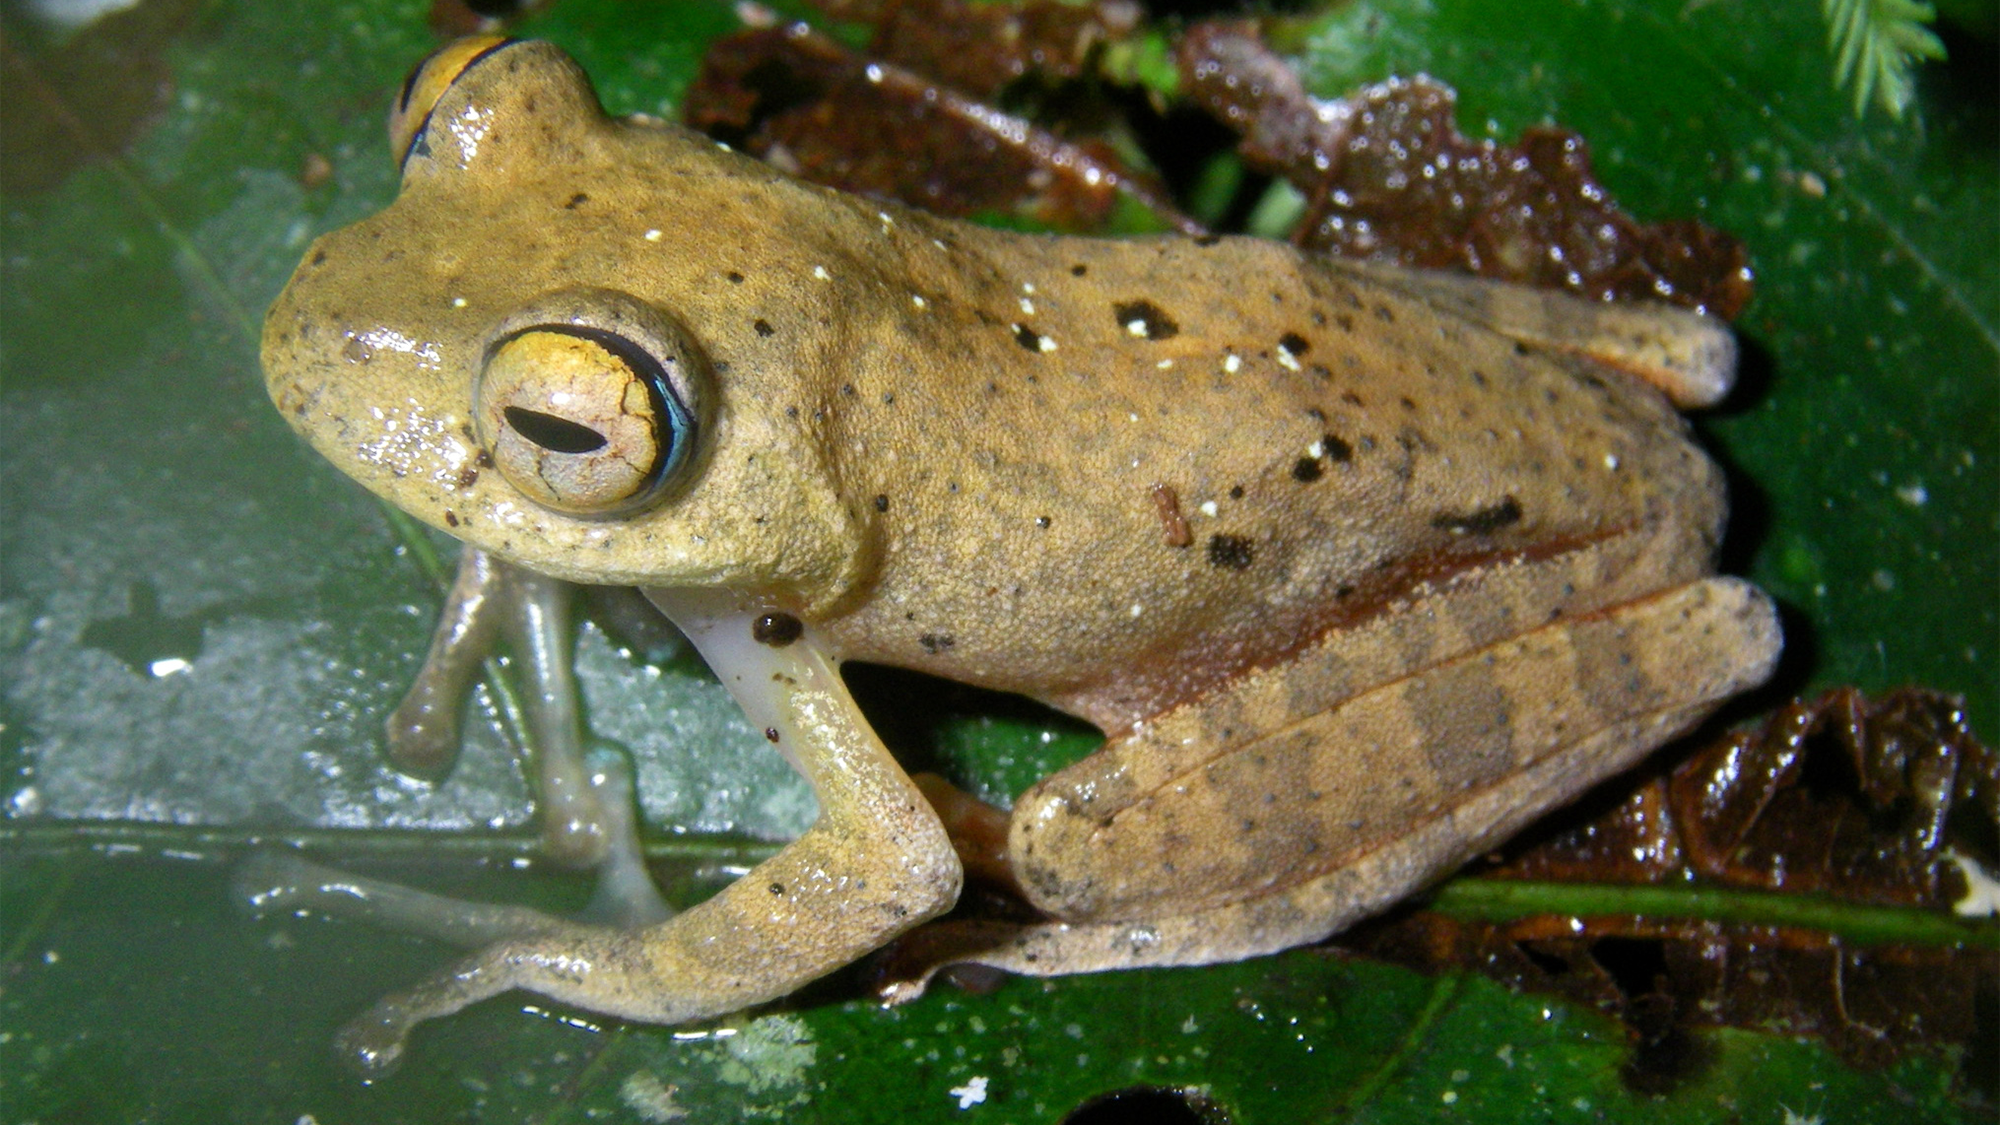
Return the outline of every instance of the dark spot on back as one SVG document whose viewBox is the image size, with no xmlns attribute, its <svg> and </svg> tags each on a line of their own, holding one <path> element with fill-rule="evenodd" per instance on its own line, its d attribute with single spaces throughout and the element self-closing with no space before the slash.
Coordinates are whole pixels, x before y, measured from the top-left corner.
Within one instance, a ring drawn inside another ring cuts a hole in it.
<svg viewBox="0 0 2000 1125">
<path fill-rule="evenodd" d="M 1236 570 L 1245 570 L 1253 564 L 1256 545 L 1246 537 L 1222 534 L 1217 534 L 1210 537 L 1207 548 L 1208 561 L 1214 566 Z"/>
<path fill-rule="evenodd" d="M 877 512 L 886 512 L 889 507 L 889 497 L 885 494 L 877 494 L 873 499 L 873 506 Z"/>
<path fill-rule="evenodd" d="M 587 193 L 581 192 L 576 192 L 565 204 L 565 209 L 574 209 L 588 201 L 589 197 Z"/>
<path fill-rule="evenodd" d="M 760 318 L 754 321 L 753 326 L 758 335 L 762 337 L 769 337 L 775 334 L 775 329 L 765 320 Z"/>
<path fill-rule="evenodd" d="M 1032 352 L 1040 353 L 1042 337 L 1026 325 L 1014 325 L 1014 338 L 1021 347 Z"/>
<path fill-rule="evenodd" d="M 1295 357 L 1305 355 L 1310 348 L 1310 343 L 1303 336 L 1296 332 L 1287 332 L 1279 339 L 1279 346 L 1286 352 Z"/>
<path fill-rule="evenodd" d="M 1395 318 L 1393 311 L 1386 305 L 1376 305 L 1373 311 L 1376 317 L 1386 323 L 1395 323 Z"/>
<path fill-rule="evenodd" d="M 1236 485 L 1231 488 L 1228 493 L 1229 498 L 1233 500 L 1241 500 L 1245 494 L 1245 489 L 1240 485 Z"/>
<path fill-rule="evenodd" d="M 1509 494 L 1500 503 L 1463 515 L 1442 512 L 1431 519 L 1431 526 L 1457 534 L 1487 535 L 1516 523 L 1522 518 L 1523 512 L 1517 500 Z"/>
<path fill-rule="evenodd" d="M 1192 241 L 1195 246 L 1200 247 L 1210 247 L 1219 243 L 1222 239 L 1217 235 L 1210 234 L 1195 237 Z"/>
<path fill-rule="evenodd" d="M 1300 457 L 1295 463 L 1292 470 L 1292 475 L 1294 479 L 1302 483 L 1310 483 L 1319 479 L 1323 473 L 1321 462 L 1317 458 L 1307 457 Z"/>
<path fill-rule="evenodd" d="M 1177 323 L 1158 306 L 1147 300 L 1141 299 L 1113 304 L 1114 317 L 1121 328 L 1130 333 L 1131 324 L 1137 323 L 1141 329 L 1140 335 L 1147 340 L 1163 340 L 1175 336 L 1179 331 Z"/>
<path fill-rule="evenodd" d="M 1332 434 L 1328 433 L 1322 436 L 1321 445 L 1325 456 L 1333 462 L 1345 462 L 1351 460 L 1353 453 L 1352 448 L 1348 442 Z"/>
<path fill-rule="evenodd" d="M 1080 263 L 1072 265 L 1070 271 L 1074 277 L 1082 277 L 1087 274 L 1088 270 L 1086 265 Z"/>
<path fill-rule="evenodd" d="M 950 650 L 955 644 L 955 637 L 949 634 L 936 634 L 926 633 L 919 637 L 920 646 L 929 654 L 937 655 Z"/>
<path fill-rule="evenodd" d="M 742 273 L 735 271 L 731 271 L 726 274 L 727 280 L 733 284 L 740 284 L 746 279 Z"/>
</svg>

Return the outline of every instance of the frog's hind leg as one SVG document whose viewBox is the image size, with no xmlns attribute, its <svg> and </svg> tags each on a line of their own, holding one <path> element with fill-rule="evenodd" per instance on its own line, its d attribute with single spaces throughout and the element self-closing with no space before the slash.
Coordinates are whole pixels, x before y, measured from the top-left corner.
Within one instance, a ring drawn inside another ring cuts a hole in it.
<svg viewBox="0 0 2000 1125">
<path fill-rule="evenodd" d="M 1163 809 L 1121 845 L 1151 848 L 1160 857 L 1270 848 L 1257 840 L 1261 826 L 1305 846 L 1271 850 L 1268 888 L 1237 888 L 1238 899 L 1163 918 L 1126 908 L 1121 918 L 1019 925 L 977 922 L 936 924 L 912 935 L 892 956 L 883 993 L 893 1002 L 918 996 L 935 970 L 953 964 L 983 965 L 1025 975 L 1052 976 L 1121 968 L 1227 962 L 1321 940 L 1392 903 L 1514 834 L 1542 813 L 1614 774 L 1696 722 L 1723 699 L 1763 680 L 1774 662 L 1780 641 L 1773 606 L 1761 592 L 1738 579 L 1709 578 L 1587 616 L 1568 619 L 1458 657 L 1369 692 L 1188 776 L 1179 798 L 1197 805 L 1210 793 L 1233 803 L 1224 817 Z M 1249 798 L 1281 783 L 1303 790 L 1290 809 Z M 1203 875 L 1190 869 L 1180 877 L 1198 886 Z"/>
<path fill-rule="evenodd" d="M 1739 352 L 1729 325 L 1716 318 L 1659 302 L 1605 303 L 1561 292 L 1447 272 L 1343 261 L 1336 268 L 1362 275 L 1525 344 L 1550 351 L 1578 354 L 1635 376 L 1659 388 L 1677 408 L 1709 407 L 1722 400 L 1733 386 Z"/>
</svg>

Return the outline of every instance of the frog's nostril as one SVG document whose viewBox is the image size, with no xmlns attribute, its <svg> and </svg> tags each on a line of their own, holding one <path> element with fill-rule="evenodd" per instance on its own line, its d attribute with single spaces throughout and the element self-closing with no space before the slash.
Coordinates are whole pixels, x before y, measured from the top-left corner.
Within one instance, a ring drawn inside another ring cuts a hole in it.
<svg viewBox="0 0 2000 1125">
<path fill-rule="evenodd" d="M 553 452 L 568 454 L 582 454 L 594 452 L 609 444 L 608 439 L 595 429 L 558 416 L 515 406 L 507 406 L 502 410 L 508 426 L 536 445 Z"/>
</svg>

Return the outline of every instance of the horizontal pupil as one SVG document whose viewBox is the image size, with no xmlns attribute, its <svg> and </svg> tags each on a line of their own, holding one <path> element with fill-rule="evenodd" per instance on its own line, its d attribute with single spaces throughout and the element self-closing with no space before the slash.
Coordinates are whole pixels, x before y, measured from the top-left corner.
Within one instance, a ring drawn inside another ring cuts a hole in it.
<svg viewBox="0 0 2000 1125">
<path fill-rule="evenodd" d="M 594 452 L 606 446 L 609 441 L 596 430 L 564 418 L 515 406 L 509 406 L 502 409 L 507 424 L 530 442 L 552 452 L 568 454 L 582 454 Z"/>
</svg>

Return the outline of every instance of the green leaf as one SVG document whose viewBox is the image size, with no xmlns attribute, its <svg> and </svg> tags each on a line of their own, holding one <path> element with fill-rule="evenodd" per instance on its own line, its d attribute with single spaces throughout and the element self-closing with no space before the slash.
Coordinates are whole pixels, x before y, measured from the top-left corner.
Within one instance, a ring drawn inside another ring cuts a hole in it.
<svg viewBox="0 0 2000 1125">
<path fill-rule="evenodd" d="M 1817 1044 L 1750 1032 L 1707 1035 L 1705 1063 L 1662 1099 L 1630 1092 L 1624 1031 L 1597 1015 L 1490 985 L 1299 952 L 1233 966 L 1006 984 L 990 997 L 941 990 L 894 1013 L 814 992 L 786 1007 L 688 1032 L 601 1023 L 509 996 L 424 1029 L 402 1074 L 363 1088 L 331 1064 L 331 1032 L 373 997 L 446 963 L 448 950 L 320 919 L 250 922 L 233 910 L 210 829 L 365 833 L 388 873 L 475 897 L 577 902 L 576 880 L 502 863 L 489 872 L 430 860 L 421 836 L 447 833 L 499 858 L 523 838 L 527 794 L 489 723 L 477 723 L 461 769 L 436 789 L 399 780 L 380 763 L 379 726 L 421 654 L 437 595 L 370 500 L 297 444 L 265 401 L 256 362 L 256 321 L 313 235 L 370 213 L 395 190 L 381 120 L 398 80 L 432 43 L 417 0 L 290 5 L 181 0 L 168 27 L 132 48 L 163 64 L 172 88 L 134 141 L 105 145 L 86 115 L 58 136 L 95 156 L 49 189 L 5 188 L 0 208 L 0 757 L 12 830 L 0 892 L 0 1104 L 11 1121 L 640 1121 L 668 1095 L 694 1119 L 1049 1121 L 1097 1093 L 1139 1085 L 1198 1088 L 1239 1121 L 1481 1119 L 1957 1121 L 1952 1059 L 1917 1059 L 1887 1073 L 1849 1073 Z M 1761 288 L 1741 327 L 1751 362 L 1740 398 L 1698 422 L 1740 492 L 1727 556 L 1785 603 L 1790 645 L 1775 697 L 1821 685 L 1919 683 L 1968 694 L 1974 725 L 1991 739 L 1999 719 L 2000 259 L 1991 95 L 1944 65 L 1918 72 L 1906 123 L 1858 121 L 1828 79 L 1812 5 L 1688 5 L 1676 0 L 1384 0 L 1350 3 L 1293 24 L 1302 67 L 1322 94 L 1422 68 L 1459 88 L 1466 132 L 1508 134 L 1547 118 L 1582 131 L 1606 183 L 1643 219 L 1695 214 L 1748 240 Z M 699 842 L 730 833 L 779 838 L 811 818 L 810 797 L 698 669 L 638 665 L 590 631 L 580 651 L 593 728 L 636 749 L 649 822 Z M 584 61 L 614 110 L 669 114 L 706 40 L 733 26 L 726 3 L 642 6 L 577 0 L 538 25 Z M 971 714 L 938 736 L 942 753 L 982 792 L 1008 793 L 1088 740 L 1040 716 Z M 5 14 L 6 112 L 52 94 L 54 42 Z M 149 822 L 148 859 L 121 859 L 64 824 Z M 987 1100 L 959 1104 L 980 1076 Z"/>
<path fill-rule="evenodd" d="M 1872 96 L 1894 119 L 1901 120 L 1914 95 L 1912 73 L 1918 60 L 1940 60 L 1946 56 L 1944 45 L 1926 26 L 1937 17 L 1934 7 L 1908 0 L 1823 0 L 1829 43 L 1836 55 L 1834 82 L 1838 88 L 1853 86 L 1855 116 L 1862 116 Z"/>
</svg>

